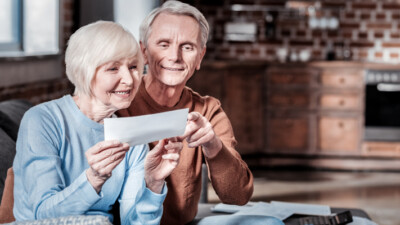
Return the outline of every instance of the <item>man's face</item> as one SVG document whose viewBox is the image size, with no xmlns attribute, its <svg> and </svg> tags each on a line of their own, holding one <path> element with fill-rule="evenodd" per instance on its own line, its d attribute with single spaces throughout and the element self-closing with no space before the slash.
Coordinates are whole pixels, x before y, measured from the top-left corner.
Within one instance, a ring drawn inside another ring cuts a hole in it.
<svg viewBox="0 0 400 225">
<path fill-rule="evenodd" d="M 149 74 L 162 83 L 169 86 L 184 86 L 186 83 L 196 70 L 200 69 L 200 65 L 206 49 L 201 46 L 200 37 L 200 27 L 196 20 L 189 16 L 176 15 L 165 13 L 160 13 L 153 22 L 150 36 L 147 41 L 147 47 L 142 45 L 142 49 L 145 59 L 145 60 L 148 65 Z"/>
</svg>

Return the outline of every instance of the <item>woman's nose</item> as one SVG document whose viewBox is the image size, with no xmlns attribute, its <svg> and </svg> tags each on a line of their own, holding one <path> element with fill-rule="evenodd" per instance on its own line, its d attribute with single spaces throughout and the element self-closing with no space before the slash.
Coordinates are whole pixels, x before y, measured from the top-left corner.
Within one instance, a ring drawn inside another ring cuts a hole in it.
<svg viewBox="0 0 400 225">
<path fill-rule="evenodd" d="M 133 81 L 133 75 L 127 66 L 126 68 L 122 69 L 121 74 L 121 83 L 123 83 L 127 85 L 132 85 Z"/>
</svg>

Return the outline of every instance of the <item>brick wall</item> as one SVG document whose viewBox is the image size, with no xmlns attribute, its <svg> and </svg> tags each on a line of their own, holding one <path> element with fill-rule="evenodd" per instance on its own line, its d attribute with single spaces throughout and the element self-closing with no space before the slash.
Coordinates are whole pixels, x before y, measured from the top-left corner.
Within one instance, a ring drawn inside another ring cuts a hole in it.
<svg viewBox="0 0 400 225">
<path fill-rule="evenodd" d="M 72 93 L 73 87 L 66 77 L 65 73 L 63 73 L 61 78 L 52 80 L 29 83 L 21 85 L 17 85 L 5 87 L 0 88 L 0 101 L 11 99 L 26 99 L 30 101 L 35 104 L 54 99 L 58 98 L 66 94 Z M 62 18 L 63 18 L 62 39 L 63 43 L 62 44 L 63 48 L 62 52 L 65 52 L 66 43 L 72 33 L 73 28 L 74 24 L 73 22 L 74 10 L 74 0 L 62 0 L 63 8 L 61 11 L 63 13 Z M 61 71 L 65 71 L 64 61 L 60 66 L 64 67 Z M 27 58 L 26 60 L 38 60 L 36 59 L 31 59 Z"/>
<path fill-rule="evenodd" d="M 310 51 L 312 60 L 325 60 L 330 57 L 339 60 L 351 60 L 390 63 L 400 63 L 400 1 L 394 0 L 332 0 L 310 1 L 260 0 L 187 0 L 186 2 L 193 5 L 204 13 L 212 28 L 206 59 L 231 59 L 276 61 L 278 49 L 288 49 L 288 56 L 293 52 L 295 56 L 304 51 Z M 224 38 L 225 24 L 234 21 L 255 23 L 257 27 L 256 41 L 252 42 L 244 41 L 229 41 Z M 337 29 L 311 29 L 310 19 L 313 14 L 315 18 L 336 18 L 338 23 Z M 287 8 L 288 4 L 295 5 L 294 8 Z M 236 6 L 241 6 L 243 10 L 236 10 Z M 272 16 L 273 23 L 269 22 Z M 310 10 L 314 8 L 314 14 Z"/>
</svg>

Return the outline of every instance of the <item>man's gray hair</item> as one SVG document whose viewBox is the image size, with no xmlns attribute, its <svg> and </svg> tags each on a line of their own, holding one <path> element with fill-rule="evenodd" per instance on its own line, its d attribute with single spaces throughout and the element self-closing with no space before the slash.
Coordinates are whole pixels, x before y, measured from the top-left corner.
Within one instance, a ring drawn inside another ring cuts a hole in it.
<svg viewBox="0 0 400 225">
<path fill-rule="evenodd" d="M 202 47 L 206 47 L 206 45 L 209 33 L 209 25 L 203 14 L 199 10 L 192 6 L 188 4 L 179 1 L 171 0 L 166 2 L 160 7 L 156 8 L 152 11 L 150 13 L 143 21 L 140 26 L 140 40 L 147 48 L 147 41 L 150 35 L 151 31 L 151 27 L 153 22 L 158 15 L 162 13 L 167 13 L 177 15 L 182 15 L 189 16 L 195 19 L 199 23 L 200 27 L 201 35 L 200 39 Z"/>
</svg>

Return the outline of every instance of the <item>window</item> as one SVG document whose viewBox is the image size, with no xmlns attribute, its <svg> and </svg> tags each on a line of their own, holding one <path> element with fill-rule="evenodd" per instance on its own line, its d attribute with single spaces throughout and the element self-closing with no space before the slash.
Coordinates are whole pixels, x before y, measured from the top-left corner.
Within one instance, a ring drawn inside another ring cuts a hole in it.
<svg viewBox="0 0 400 225">
<path fill-rule="evenodd" d="M 0 3 L 0 31 L 0 56 L 7 57 L 11 56 L 42 55 L 57 54 L 59 50 L 59 0 L 1 0 Z"/>
<path fill-rule="evenodd" d="M 60 38 L 64 21 L 60 14 L 63 1 L 59 0 L 0 0 L 0 81 L 0 87 L 4 87 L 59 78 L 63 76 L 63 57 L 60 50 L 62 45 L 62 38 Z"/>
<path fill-rule="evenodd" d="M 119 23 L 132 33 L 139 43 L 139 27 L 143 19 L 155 8 L 159 6 L 159 0 L 148 0 L 144 1 L 140 0 L 114 0 L 114 9 L 115 21 Z"/>
<path fill-rule="evenodd" d="M 0 51 L 20 51 L 21 49 L 21 8 L 21 0 L 2 0 L 0 3 L 0 30 L 3 32 L 0 32 Z"/>
</svg>

